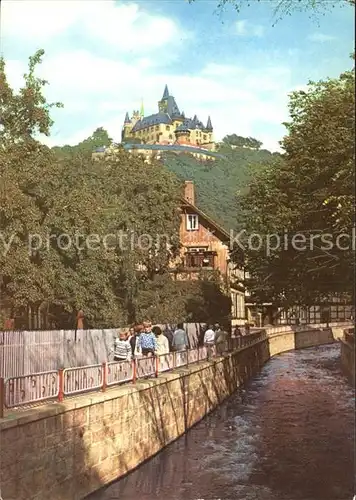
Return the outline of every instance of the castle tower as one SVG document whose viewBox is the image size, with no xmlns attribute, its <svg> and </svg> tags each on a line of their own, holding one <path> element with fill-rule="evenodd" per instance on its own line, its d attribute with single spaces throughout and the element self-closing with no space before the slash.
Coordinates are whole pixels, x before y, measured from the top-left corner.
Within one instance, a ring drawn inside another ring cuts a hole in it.
<svg viewBox="0 0 356 500">
<path fill-rule="evenodd" d="M 208 116 L 207 124 L 204 130 L 205 133 L 206 131 L 208 138 L 208 140 L 207 141 L 210 146 L 207 147 L 210 148 L 208 149 L 215 150 L 215 145 L 213 135 L 213 128 L 210 116 Z"/>
<path fill-rule="evenodd" d="M 168 108 L 168 104 L 169 92 L 167 84 L 166 83 L 164 90 L 162 98 L 158 103 L 158 108 L 160 113 L 167 113 Z"/>
<path fill-rule="evenodd" d="M 129 117 L 129 115 L 127 111 L 126 113 L 122 130 L 122 141 L 124 142 L 125 139 L 131 135 L 131 132 L 133 125 Z"/>
<path fill-rule="evenodd" d="M 190 142 L 190 135 L 191 133 L 187 126 L 183 123 L 175 130 L 176 142 L 179 144 L 185 144 Z"/>
</svg>

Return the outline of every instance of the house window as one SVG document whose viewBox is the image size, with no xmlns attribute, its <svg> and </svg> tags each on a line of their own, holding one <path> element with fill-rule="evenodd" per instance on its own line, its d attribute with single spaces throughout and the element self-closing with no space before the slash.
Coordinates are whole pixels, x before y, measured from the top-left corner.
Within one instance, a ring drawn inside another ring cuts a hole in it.
<svg viewBox="0 0 356 500">
<path fill-rule="evenodd" d="M 187 230 L 189 231 L 193 231 L 198 230 L 199 223 L 198 222 L 198 215 L 194 214 L 187 214 L 186 220 Z"/>
<path fill-rule="evenodd" d="M 240 294 L 236 294 L 236 317 L 239 319 L 244 319 L 245 314 L 244 307 L 244 296 Z"/>
<path fill-rule="evenodd" d="M 173 139 L 173 138 L 172 134 L 169 134 L 169 139 Z"/>
<path fill-rule="evenodd" d="M 232 304 L 232 318 L 236 318 L 236 295 L 232 293 L 231 297 L 232 301 L 231 300 Z"/>
<path fill-rule="evenodd" d="M 156 131 L 159 131 L 159 127 L 158 124 L 155 128 Z"/>
<path fill-rule="evenodd" d="M 170 126 L 167 125 L 166 127 L 166 131 L 170 131 Z"/>
</svg>

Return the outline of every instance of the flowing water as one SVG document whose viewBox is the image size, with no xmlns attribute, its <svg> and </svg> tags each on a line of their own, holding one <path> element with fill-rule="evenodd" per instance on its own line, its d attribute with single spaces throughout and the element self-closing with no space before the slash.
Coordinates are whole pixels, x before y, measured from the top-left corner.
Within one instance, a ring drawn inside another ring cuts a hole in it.
<svg viewBox="0 0 356 500">
<path fill-rule="evenodd" d="M 259 375 L 185 435 L 128 476 L 91 496 L 92 500 L 352 500 L 354 477 L 354 394 L 340 370 L 340 345 L 332 345 L 286 353 L 276 357 L 266 364 Z"/>
</svg>

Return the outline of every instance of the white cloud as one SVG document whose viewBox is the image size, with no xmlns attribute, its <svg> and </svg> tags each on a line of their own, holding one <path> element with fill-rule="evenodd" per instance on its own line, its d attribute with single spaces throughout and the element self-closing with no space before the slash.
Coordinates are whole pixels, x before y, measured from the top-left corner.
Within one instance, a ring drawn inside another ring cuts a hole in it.
<svg viewBox="0 0 356 500">
<path fill-rule="evenodd" d="M 251 37 L 262 37 L 264 34 L 264 27 L 260 25 L 257 25 L 250 23 L 246 20 L 241 20 L 236 22 L 236 33 L 238 36 Z"/>
<path fill-rule="evenodd" d="M 95 39 L 97 43 L 105 43 L 115 47 L 116 51 L 144 52 L 164 45 L 168 43 L 178 43 L 183 38 L 177 25 L 172 19 L 162 16 L 152 15 L 136 3 L 118 3 L 113 0 L 98 1 L 68 0 L 2 0 L 1 31 L 3 40 L 12 39 L 18 43 L 25 40 L 37 44 L 59 36 L 63 36 L 74 30 L 76 35 L 90 39 Z"/>
<path fill-rule="evenodd" d="M 51 1 L 33 0 L 3 0 L 1 3 L 1 28 L 2 38 L 16 38 L 20 40 L 35 38 L 38 41 L 42 41 L 52 37 L 66 30 L 74 22 L 77 17 L 77 2 L 72 1 L 69 8 L 69 2 L 63 2 L 55 0 Z"/>
<path fill-rule="evenodd" d="M 336 38 L 337 37 L 321 33 L 314 33 L 308 36 L 308 40 L 315 42 L 322 43 L 335 40 Z"/>
<path fill-rule="evenodd" d="M 86 4 L 91 3 L 96 7 L 95 15 L 85 17 L 83 25 L 85 30 L 94 38 L 113 45 L 122 51 L 145 50 L 159 47 L 170 41 L 177 40 L 179 33 L 177 26 L 171 19 L 157 16 L 153 16 L 141 10 L 137 4 L 123 5 L 114 6 L 114 3 L 105 1 L 98 4 L 95 2 L 86 2 Z"/>
</svg>

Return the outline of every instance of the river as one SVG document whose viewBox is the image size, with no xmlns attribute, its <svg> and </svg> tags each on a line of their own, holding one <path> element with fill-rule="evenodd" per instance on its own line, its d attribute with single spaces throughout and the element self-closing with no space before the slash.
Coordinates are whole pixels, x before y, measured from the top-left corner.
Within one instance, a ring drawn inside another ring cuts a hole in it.
<svg viewBox="0 0 356 500">
<path fill-rule="evenodd" d="M 354 477 L 354 393 L 340 370 L 340 345 L 331 345 L 286 353 L 273 358 L 263 368 L 259 375 L 253 378 L 244 389 L 240 390 L 186 434 L 126 477 L 91 496 L 89 500 L 352 500 Z"/>
</svg>

